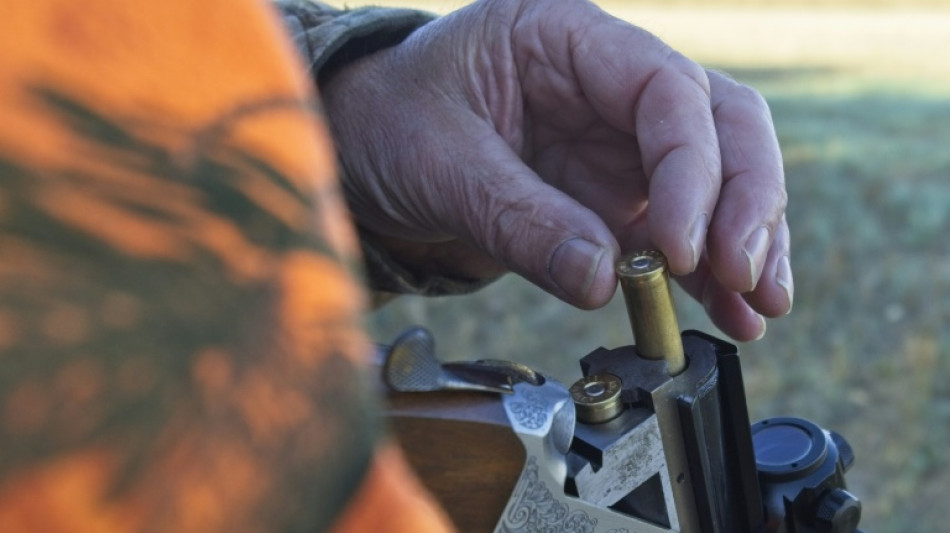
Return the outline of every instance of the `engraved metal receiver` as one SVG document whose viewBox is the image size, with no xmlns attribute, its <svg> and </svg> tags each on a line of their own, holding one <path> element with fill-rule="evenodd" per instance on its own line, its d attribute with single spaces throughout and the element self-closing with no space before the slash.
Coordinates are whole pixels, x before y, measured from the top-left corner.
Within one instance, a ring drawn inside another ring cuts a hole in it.
<svg viewBox="0 0 950 533">
<path fill-rule="evenodd" d="M 613 349 L 598 348 L 580 360 L 584 377 L 569 387 L 514 363 L 487 362 L 438 364 L 431 339 L 417 331 L 391 347 L 384 378 L 394 390 L 433 390 L 460 389 L 502 392 L 443 392 L 438 396 L 391 395 L 391 419 L 411 462 L 463 531 L 527 532 L 684 533 L 857 533 L 862 503 L 846 489 L 844 474 L 854 461 L 853 451 L 843 437 L 799 418 L 773 418 L 750 426 L 737 349 L 733 345 L 697 331 L 679 332 L 663 255 L 650 251 L 623 256 L 617 268 L 637 344 Z M 458 452 L 473 438 L 479 440 L 469 467 L 464 463 L 474 452 L 447 456 L 448 448 Z M 507 499 L 491 496 L 501 492 L 493 482 L 505 477 Z M 511 460 L 513 446 L 508 426 L 524 450 Z M 520 475 L 504 477 L 516 461 Z M 482 475 L 493 464 L 500 465 L 499 473 Z M 471 508 L 495 515 L 481 520 Z M 460 480 L 454 470 L 473 472 Z"/>
</svg>

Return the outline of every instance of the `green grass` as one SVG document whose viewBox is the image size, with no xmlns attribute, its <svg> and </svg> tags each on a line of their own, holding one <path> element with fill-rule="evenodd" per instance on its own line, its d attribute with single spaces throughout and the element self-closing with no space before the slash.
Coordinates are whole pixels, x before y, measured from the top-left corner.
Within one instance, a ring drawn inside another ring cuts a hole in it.
<svg viewBox="0 0 950 533">
<path fill-rule="evenodd" d="M 946 2 L 901 3 L 901 9 L 889 10 L 849 0 L 826 3 L 817 11 L 804 1 L 759 10 L 730 3 L 662 6 L 627 2 L 605 3 L 615 13 L 652 30 L 684 52 L 759 89 L 769 101 L 783 148 L 790 199 L 788 217 L 792 232 L 796 298 L 793 314 L 770 322 L 766 339 L 742 346 L 747 389 L 753 418 L 791 414 L 808 418 L 844 434 L 856 448 L 857 462 L 849 477 L 851 489 L 865 501 L 863 528 L 878 533 L 945 530 L 950 520 L 950 506 L 943 504 L 950 477 L 946 448 L 950 433 L 950 228 L 950 40 L 950 10 L 933 7 Z M 620 299 L 593 313 L 575 310 L 511 275 L 476 295 L 429 300 L 405 298 L 370 317 L 371 330 L 382 341 L 409 324 L 425 324 L 435 331 L 442 356 L 455 359 L 504 358 L 525 361 L 568 382 L 577 376 L 576 360 L 598 346 L 615 347 L 632 341 Z M 698 305 L 678 294 L 681 326 L 713 331 Z"/>
</svg>

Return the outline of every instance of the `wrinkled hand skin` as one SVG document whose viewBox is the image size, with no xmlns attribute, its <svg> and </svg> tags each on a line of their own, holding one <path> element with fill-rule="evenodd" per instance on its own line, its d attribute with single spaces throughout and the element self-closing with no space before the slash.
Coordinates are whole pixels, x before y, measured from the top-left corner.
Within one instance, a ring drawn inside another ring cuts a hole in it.
<svg viewBox="0 0 950 533">
<path fill-rule="evenodd" d="M 362 58 L 323 82 L 321 89 L 343 163 L 347 196 L 358 223 L 379 237 L 402 263 L 433 265 L 445 274 L 481 278 L 512 270 L 565 301 L 585 309 L 604 305 L 615 293 L 614 263 L 621 253 L 649 247 L 665 252 L 672 272 L 688 292 L 703 303 L 717 326 L 737 340 L 752 340 L 765 334 L 764 316 L 775 317 L 790 311 L 793 293 L 782 160 L 767 104 L 757 92 L 692 62 L 644 30 L 617 19 L 584 0 L 482 0 L 424 26 L 399 45 Z"/>
</svg>

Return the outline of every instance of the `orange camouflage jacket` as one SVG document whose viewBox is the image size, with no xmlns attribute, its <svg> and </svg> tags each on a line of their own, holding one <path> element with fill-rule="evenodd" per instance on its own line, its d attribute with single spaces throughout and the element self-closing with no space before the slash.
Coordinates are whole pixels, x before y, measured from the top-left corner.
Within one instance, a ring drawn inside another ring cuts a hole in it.
<svg viewBox="0 0 950 533">
<path fill-rule="evenodd" d="M 130 2 L 126 0 L 38 0 L 4 3 L 0 45 L 0 532 L 240 532 L 265 531 L 444 532 L 451 528 L 409 472 L 399 451 L 378 431 L 376 405 L 359 368 L 370 349 L 360 325 L 366 299 L 358 277 L 360 250 L 335 178 L 334 157 L 313 88 L 316 72 L 367 50 L 366 39 L 379 34 L 381 46 L 397 41 L 427 18 L 410 11 L 356 15 L 314 4 L 284 3 L 282 13 L 257 0 Z M 291 34 L 309 63 L 301 64 Z"/>
</svg>

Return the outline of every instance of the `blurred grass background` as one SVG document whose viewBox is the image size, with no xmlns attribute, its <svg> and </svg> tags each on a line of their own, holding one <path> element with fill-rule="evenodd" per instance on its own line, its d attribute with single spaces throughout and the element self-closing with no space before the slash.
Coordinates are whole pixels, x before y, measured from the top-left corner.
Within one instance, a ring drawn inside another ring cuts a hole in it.
<svg viewBox="0 0 950 533">
<path fill-rule="evenodd" d="M 946 446 L 950 432 L 950 290 L 950 209 L 950 2 L 901 0 L 803 0 L 787 2 L 760 0 L 678 0 L 669 2 L 601 1 L 605 10 L 652 31 L 689 56 L 759 89 L 768 99 L 783 148 L 790 198 L 788 218 L 792 231 L 792 263 L 796 278 L 795 308 L 789 316 L 771 321 L 765 339 L 741 346 L 752 419 L 784 415 L 803 416 L 846 435 L 859 457 L 849 476 L 850 488 L 865 501 L 863 529 L 878 533 L 949 530 L 950 510 L 942 494 L 950 485 Z M 614 347 L 632 342 L 623 305 L 619 297 L 604 309 L 582 313 L 510 275 L 477 295 L 436 299 L 403 298 L 370 317 L 370 328 L 377 340 L 391 339 L 408 324 L 424 324 L 435 332 L 439 350 L 445 359 L 503 358 L 524 361 L 569 383 L 579 375 L 576 360 L 598 346 Z M 715 332 L 698 305 L 678 293 L 681 326 Z M 464 3 L 416 0 L 413 5 L 442 13 Z M 376 5 L 408 5 L 383 0 Z"/>
</svg>

